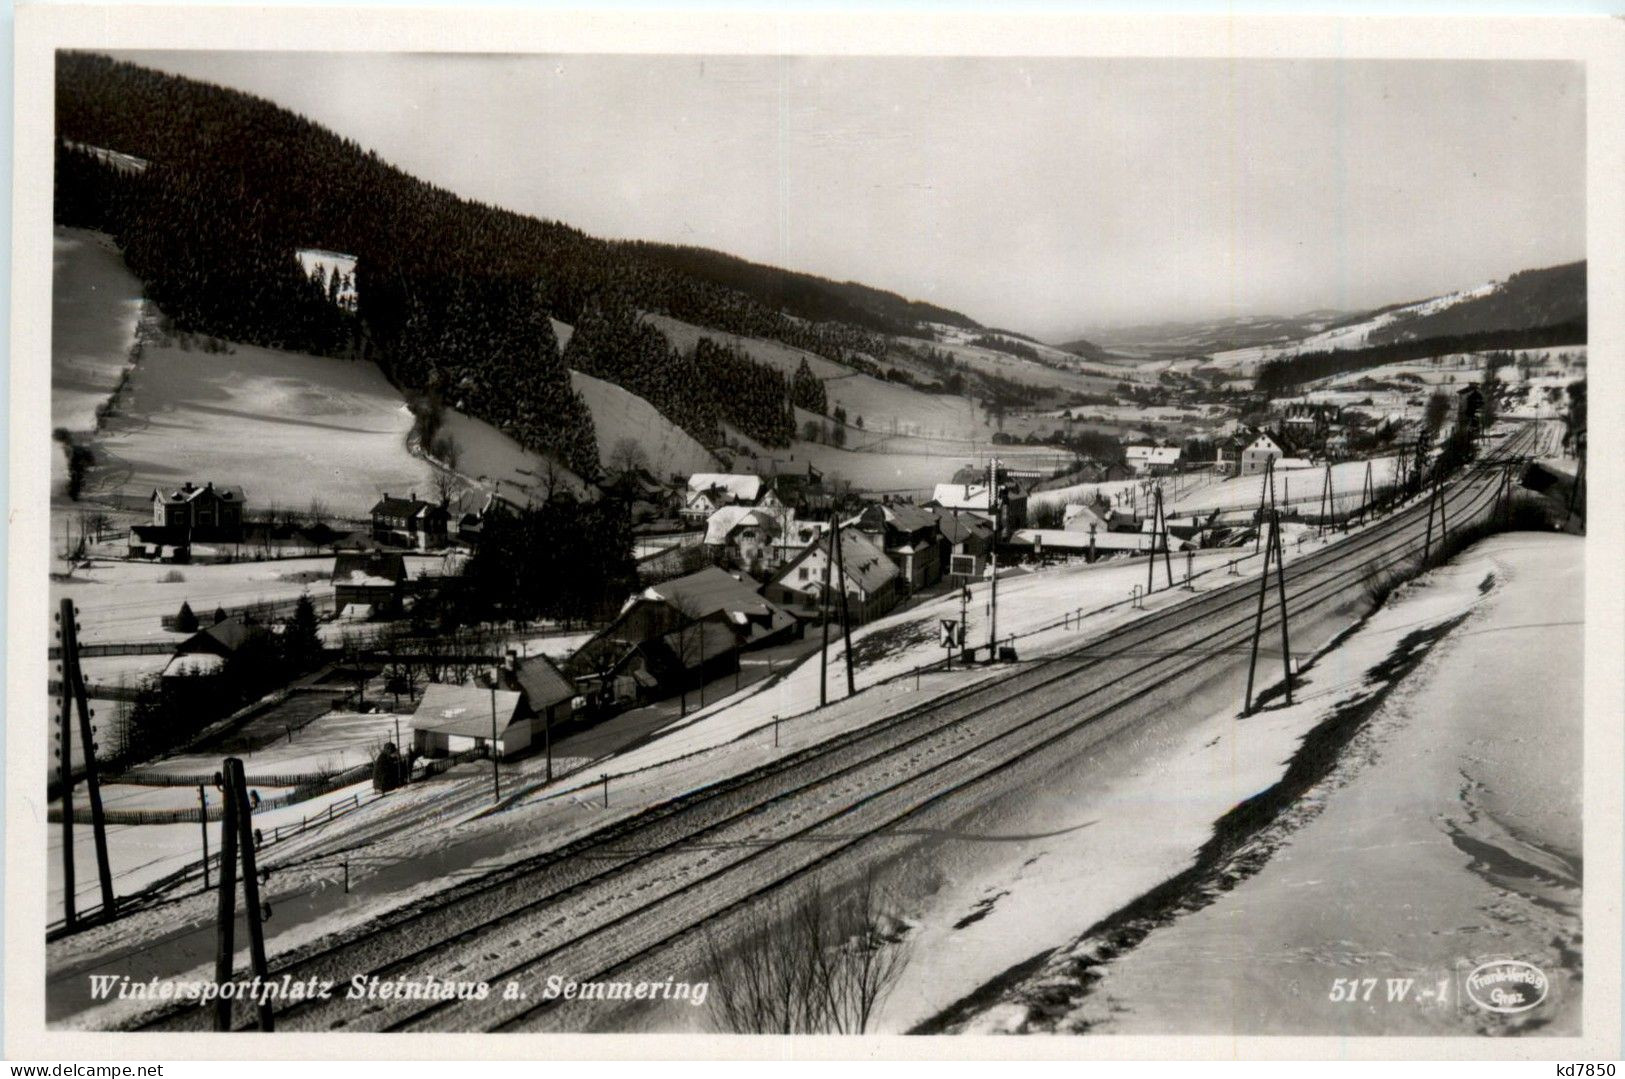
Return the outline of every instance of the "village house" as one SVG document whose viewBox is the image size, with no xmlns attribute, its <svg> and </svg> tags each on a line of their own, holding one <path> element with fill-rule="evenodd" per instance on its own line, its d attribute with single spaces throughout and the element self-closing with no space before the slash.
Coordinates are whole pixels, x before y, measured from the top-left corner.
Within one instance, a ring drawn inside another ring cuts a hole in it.
<svg viewBox="0 0 1625 1079">
<path fill-rule="evenodd" d="M 850 528 L 870 537 L 899 568 L 898 590 L 905 596 L 935 583 L 942 576 L 937 541 L 939 529 L 936 515 L 931 511 L 904 503 L 876 503 L 868 506 L 857 516 L 842 524 L 843 530 Z"/>
<path fill-rule="evenodd" d="M 1279 438 L 1266 431 L 1259 431 L 1254 439 L 1241 452 L 1240 475 L 1244 476 L 1262 473 L 1268 469 L 1272 461 L 1277 461 L 1287 455 L 1287 451 Z"/>
<path fill-rule="evenodd" d="M 418 499 L 414 491 L 407 499 L 395 498 L 386 492 L 370 511 L 373 537 L 378 543 L 420 550 L 429 550 L 444 547 L 447 543 L 450 514 L 445 507 Z"/>
<path fill-rule="evenodd" d="M 737 668 L 739 651 L 787 640 L 799 630 L 797 620 L 787 611 L 758 594 L 755 583 L 712 566 L 686 576 L 652 585 L 631 597 L 617 617 L 572 654 L 563 671 L 603 703 L 621 705 L 641 698 L 666 696 Z"/>
<path fill-rule="evenodd" d="M 937 509 L 932 511 L 937 525 L 938 562 L 942 572 L 962 577 L 979 578 L 984 573 L 993 544 L 993 524 L 980 515 L 949 510 Z"/>
<path fill-rule="evenodd" d="M 1110 510 L 1097 505 L 1067 504 L 1063 510 L 1062 528 L 1067 531 L 1088 532 L 1092 528 L 1102 531 L 1110 530 L 1109 518 Z"/>
<path fill-rule="evenodd" d="M 362 552 L 343 552 L 336 555 L 332 578 L 335 595 L 335 609 L 341 619 L 368 619 L 393 616 L 402 610 L 408 574 L 403 556 L 397 552 L 366 551 Z"/>
<path fill-rule="evenodd" d="M 1030 548 L 1031 556 L 1044 561 L 1081 557 L 1091 562 L 1104 555 L 1127 553 L 1146 553 L 1154 548 L 1161 553 L 1161 537 L 1148 531 L 1132 532 L 1117 532 L 1098 529 L 1082 532 L 1063 529 L 1022 529 L 1011 535 L 1010 546 Z M 1188 539 L 1178 537 L 1170 527 L 1168 545 L 1169 552 L 1177 552 L 1195 544 Z"/>
<path fill-rule="evenodd" d="M 689 478 L 680 515 L 690 527 L 700 527 L 719 509 L 725 506 L 741 506 L 775 508 L 783 504 L 770 485 L 754 474 L 696 473 Z"/>
<path fill-rule="evenodd" d="M 176 646 L 175 653 L 161 672 L 161 678 L 170 678 L 189 675 L 218 673 L 224 665 L 243 645 L 251 640 L 267 636 L 268 632 L 263 626 L 251 625 L 239 616 L 233 616 L 199 630 Z"/>
<path fill-rule="evenodd" d="M 1181 448 L 1176 446 L 1132 445 L 1125 448 L 1125 458 L 1130 468 L 1138 475 L 1163 475 L 1174 471 L 1178 466 L 1181 456 Z"/>
<path fill-rule="evenodd" d="M 579 696 L 576 686 L 549 657 L 540 653 L 522 658 L 509 649 L 497 671 L 499 689 L 517 691 L 522 695 L 525 715 L 534 717 L 550 731 L 574 717 Z"/>
<path fill-rule="evenodd" d="M 830 562 L 830 542 L 812 543 L 778 571 L 762 590 L 766 597 L 793 610 L 797 616 L 811 620 L 822 617 L 825 574 L 828 568 L 831 589 L 844 597 L 848 618 L 855 624 L 868 622 L 888 612 L 898 601 L 901 572 L 896 565 L 874 541 L 864 533 L 843 528 L 840 533 L 840 559 Z M 837 568 L 844 569 L 845 580 L 837 586 Z"/>
<path fill-rule="evenodd" d="M 490 753 L 494 735 L 496 757 L 508 758 L 530 748 L 537 734 L 536 718 L 526 707 L 524 694 L 518 690 L 494 689 L 479 684 L 459 685 L 432 683 L 425 688 L 411 720 L 413 748 L 421 756 L 438 757 L 472 750 Z"/>
<path fill-rule="evenodd" d="M 245 496 L 239 487 L 216 487 L 211 481 L 200 487 L 188 481 L 183 486 L 168 493 L 155 489 L 149 499 L 152 510 L 151 529 L 144 531 L 150 543 L 184 544 L 190 541 L 241 541 L 243 528 Z"/>
<path fill-rule="evenodd" d="M 774 570 L 781 561 L 781 537 L 793 526 L 794 512 L 782 507 L 762 507 L 735 505 L 725 505 L 714 511 L 707 520 L 704 543 L 714 559 L 722 565 L 743 570 L 759 578 Z"/>
<path fill-rule="evenodd" d="M 834 504 L 833 493 L 823 485 L 821 474 L 809 464 L 806 473 L 782 473 L 772 477 L 770 483 L 775 496 L 783 505 L 796 511 L 798 516 L 824 518 L 832 511 Z"/>
<path fill-rule="evenodd" d="M 935 484 L 932 499 L 925 504 L 927 508 L 974 513 L 992 521 L 994 515 L 987 482 Z M 1016 484 L 1005 482 L 1003 492 L 1003 509 L 999 515 L 1005 534 L 1024 526 L 1027 514 L 1027 495 Z"/>
</svg>

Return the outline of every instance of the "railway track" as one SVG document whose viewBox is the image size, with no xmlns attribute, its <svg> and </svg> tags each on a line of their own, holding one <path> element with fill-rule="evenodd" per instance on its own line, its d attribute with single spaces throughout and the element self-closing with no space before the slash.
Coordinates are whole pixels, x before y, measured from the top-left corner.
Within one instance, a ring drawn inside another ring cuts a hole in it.
<svg viewBox="0 0 1625 1079">
<path fill-rule="evenodd" d="M 773 889 L 859 851 L 867 839 L 929 807 L 984 783 L 1014 764 L 1051 749 L 1074 752 L 1117 731 L 1113 713 L 1224 655 L 1243 656 L 1256 612 L 1257 581 L 1243 580 L 1146 617 L 995 683 L 978 685 L 843 735 L 653 809 L 546 855 L 524 860 L 375 923 L 361 934 L 280 959 L 271 974 L 346 982 L 355 974 L 383 980 L 424 978 L 521 984 L 525 999 L 470 1001 L 335 999 L 279 1009 L 277 1029 L 416 1030 L 505 1029 L 546 1025 L 562 1004 L 544 999 L 542 984 L 549 972 L 584 981 L 609 978 Z M 1295 615 L 1344 594 L 1366 574 L 1413 559 L 1421 546 L 1424 506 L 1415 505 L 1287 567 L 1288 605 Z M 1495 505 L 1495 465 L 1534 433 L 1526 429 L 1498 454 L 1447 485 L 1451 527 L 1457 529 Z M 193 1007 L 150 1014 L 135 1029 L 207 1029 L 209 1011 Z M 1277 625 L 1273 602 L 1265 617 L 1266 631 Z"/>
</svg>

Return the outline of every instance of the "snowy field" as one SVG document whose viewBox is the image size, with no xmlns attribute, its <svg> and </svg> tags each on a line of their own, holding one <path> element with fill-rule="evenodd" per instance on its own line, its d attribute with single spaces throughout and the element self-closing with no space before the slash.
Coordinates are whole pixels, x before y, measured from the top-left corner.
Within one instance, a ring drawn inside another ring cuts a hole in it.
<svg viewBox="0 0 1625 1079">
<path fill-rule="evenodd" d="M 95 430 L 95 411 L 109 396 L 128 364 L 141 305 L 141 283 L 129 272 L 110 236 L 90 230 L 56 227 L 54 239 L 51 340 L 52 428 L 63 427 L 77 433 Z M 53 468 L 58 468 L 60 453 L 53 450 Z"/>
<path fill-rule="evenodd" d="M 612 462 L 619 443 L 626 438 L 636 442 L 645 454 L 650 472 L 661 479 L 673 474 L 688 475 L 720 469 L 718 461 L 702 444 L 671 422 L 645 399 L 615 384 L 572 370 L 570 374 L 572 386 L 583 398 L 592 414 L 600 459 L 607 466 Z"/>
<path fill-rule="evenodd" d="M 107 827 L 109 859 L 117 894 L 129 894 L 202 859 L 202 832 L 197 822 L 157 825 L 111 825 Z M 291 805 L 255 813 L 254 824 L 263 831 L 323 815 L 329 805 L 349 801 L 354 795 L 371 796 L 370 780 Z M 77 823 L 74 828 L 75 897 L 81 909 L 99 904 L 99 888 L 92 827 Z M 61 917 L 63 889 L 61 870 L 61 825 L 48 825 L 41 814 L 39 826 L 47 828 L 47 909 L 52 919 Z M 219 822 L 209 825 L 210 852 L 219 850 Z M 195 803 L 196 788 L 178 788 L 191 795 Z M 173 923 L 166 920 L 163 929 L 173 928 Z"/>
<path fill-rule="evenodd" d="M 660 329 L 674 347 L 687 352 L 701 336 L 740 347 L 754 359 L 791 376 L 804 359 L 812 373 L 824 380 L 831 413 L 838 406 L 845 408 L 850 424 L 862 417 L 866 431 L 876 434 L 907 434 L 949 438 L 976 439 L 990 438 L 996 429 L 974 402 L 958 396 L 927 394 L 897 383 L 877 379 L 811 353 L 777 342 L 726 334 L 688 324 L 667 316 L 651 314 L 645 318 Z"/>
<path fill-rule="evenodd" d="M 1404 592 L 1346 645 L 1316 665 L 1307 701 L 1271 714 L 1271 725 L 1301 730 L 1371 684 L 1371 670 L 1405 635 L 1471 612 L 1377 710 L 1334 772 L 1292 810 L 1280 834 L 1265 842 L 1273 854 L 1257 875 L 1152 933 L 1138 947 L 1102 967 L 1100 989 L 1046 1029 L 1085 1028 L 1109 1034 L 1425 1034 L 1578 1033 L 1580 1012 L 1580 916 L 1583 539 L 1522 533 L 1493 538 Z M 1552 981 L 1549 999 L 1529 1015 L 1497 1016 L 1461 999 L 1461 975 L 1492 956 L 1534 962 Z M 1330 996 L 1335 977 L 1372 977 L 1381 980 L 1376 1002 L 1353 1007 Z M 1186 790 L 1228 789 L 1236 797 L 1271 779 L 1266 772 L 1241 783 L 1227 765 Z M 1234 761 L 1269 760 L 1291 746 L 1260 746 L 1238 753 L 1239 724 L 1212 749 Z M 1021 1019 L 1019 1007 L 1007 1004 L 984 1017 L 986 1029 L 1007 1029 Z M 1388 977 L 1411 979 L 1413 996 L 1400 1006 L 1385 1000 Z M 1020 891 L 1029 910 L 1044 897 L 1039 881 Z M 1165 845 L 1159 830 L 1146 829 L 1135 848 Z M 1187 844 L 1202 839 L 1199 829 L 1186 827 Z"/>
<path fill-rule="evenodd" d="M 277 506 L 304 510 L 317 500 L 335 514 L 363 517 L 382 492 L 430 491 L 432 468 L 408 452 L 405 439 L 413 418 L 398 393 L 371 362 L 340 360 L 234 344 L 226 355 L 171 345 L 148 347 L 121 399 L 120 414 L 109 422 L 95 448 L 102 463 L 92 477 L 92 492 L 142 496 L 161 486 L 177 486 L 187 480 L 243 487 L 251 512 Z"/>
<path fill-rule="evenodd" d="M 331 774 L 372 761 L 385 742 L 395 742 L 398 734 L 409 745 L 411 709 L 401 713 L 370 713 L 330 712 L 294 733 L 291 741 L 279 742 L 243 755 L 245 774 L 251 781 L 257 776 Z M 220 767 L 220 752 L 171 756 L 130 770 L 131 778 L 210 775 Z"/>
<path fill-rule="evenodd" d="M 308 593 L 314 601 L 330 603 L 333 592 L 329 579 L 335 559 L 330 556 L 318 558 L 176 566 L 141 562 L 92 561 L 89 569 L 77 569 L 71 580 L 51 580 L 49 590 L 53 610 L 62 598 L 71 598 L 80 612 L 81 644 L 154 641 L 179 642 L 187 636 L 162 629 L 161 617 L 176 614 L 185 601 L 206 626 L 216 607 L 229 607 L 268 601 L 288 601 Z M 117 674 L 117 667 L 99 667 L 103 661 L 96 660 L 96 670 Z"/>
<path fill-rule="evenodd" d="M 1256 509 L 1264 479 L 1262 474 L 1224 479 L 1205 473 L 1163 478 L 1165 508 L 1171 518 L 1210 513 L 1215 510 L 1240 511 Z M 1142 512 L 1149 503 L 1149 486 L 1145 480 L 1123 480 L 1092 484 L 1079 484 L 1035 494 L 1029 500 L 1030 508 L 1047 505 L 1088 504 L 1098 495 L 1107 498 L 1115 509 L 1139 508 Z M 1324 484 L 1325 466 L 1280 470 L 1275 473 L 1276 504 L 1289 504 L 1311 512 L 1318 507 Z M 1357 508 L 1362 498 L 1367 461 L 1340 462 L 1332 466 L 1333 500 L 1339 512 Z M 1379 491 L 1397 476 L 1397 458 L 1372 459 L 1373 482 Z"/>
</svg>

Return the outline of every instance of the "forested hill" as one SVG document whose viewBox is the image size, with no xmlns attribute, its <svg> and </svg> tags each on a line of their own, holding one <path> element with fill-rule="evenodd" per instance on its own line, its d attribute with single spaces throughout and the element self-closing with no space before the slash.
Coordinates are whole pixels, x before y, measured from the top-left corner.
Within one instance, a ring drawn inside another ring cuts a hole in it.
<svg viewBox="0 0 1625 1079">
<path fill-rule="evenodd" d="M 921 323 L 932 322 L 969 329 L 981 329 L 978 323 L 959 312 L 850 281 L 838 282 L 811 275 L 760 264 L 709 249 L 642 242 L 633 242 L 621 245 L 635 255 L 698 279 L 746 294 L 797 317 L 816 322 L 841 321 L 888 334 L 917 334 Z"/>
<path fill-rule="evenodd" d="M 548 316 L 602 329 L 573 344 L 582 355 L 600 335 L 604 352 L 627 336 L 626 312 L 652 311 L 723 332 L 778 340 L 843 363 L 885 354 L 879 333 L 919 317 L 974 325 L 967 318 L 867 288 L 761 267 L 704 251 L 603 241 L 568 226 L 460 198 L 398 170 L 355 143 L 260 98 L 94 55 L 58 53 L 56 220 L 112 232 L 150 295 L 180 327 L 271 347 L 372 357 L 403 387 L 451 401 L 590 478 L 599 472 L 589 413 L 574 395 L 552 334 L 540 332 Z M 656 335 L 640 335 L 636 355 L 598 362 L 596 370 L 692 406 L 676 421 L 703 439 L 725 418 L 779 443 L 789 414 L 789 379 L 720 347 L 678 356 Z M 348 311 L 307 278 L 294 253 L 310 247 L 355 255 L 355 307 Z M 80 147 L 116 151 L 148 162 L 137 170 Z"/>
</svg>

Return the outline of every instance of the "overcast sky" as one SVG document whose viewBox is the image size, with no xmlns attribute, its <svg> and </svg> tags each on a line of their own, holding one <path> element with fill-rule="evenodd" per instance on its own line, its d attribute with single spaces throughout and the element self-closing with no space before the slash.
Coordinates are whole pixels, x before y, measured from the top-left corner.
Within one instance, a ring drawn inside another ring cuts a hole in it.
<svg viewBox="0 0 1625 1079">
<path fill-rule="evenodd" d="M 255 92 L 355 139 L 411 173 L 470 197 L 566 222 L 598 235 L 706 245 L 762 262 L 863 282 L 961 310 L 980 321 L 1055 339 L 1111 323 L 1370 306 L 1416 298 L 1584 256 L 1584 75 L 1578 63 L 1445 61 L 1341 61 L 368 55 L 168 52 L 119 54 L 137 62 Z"/>
</svg>

